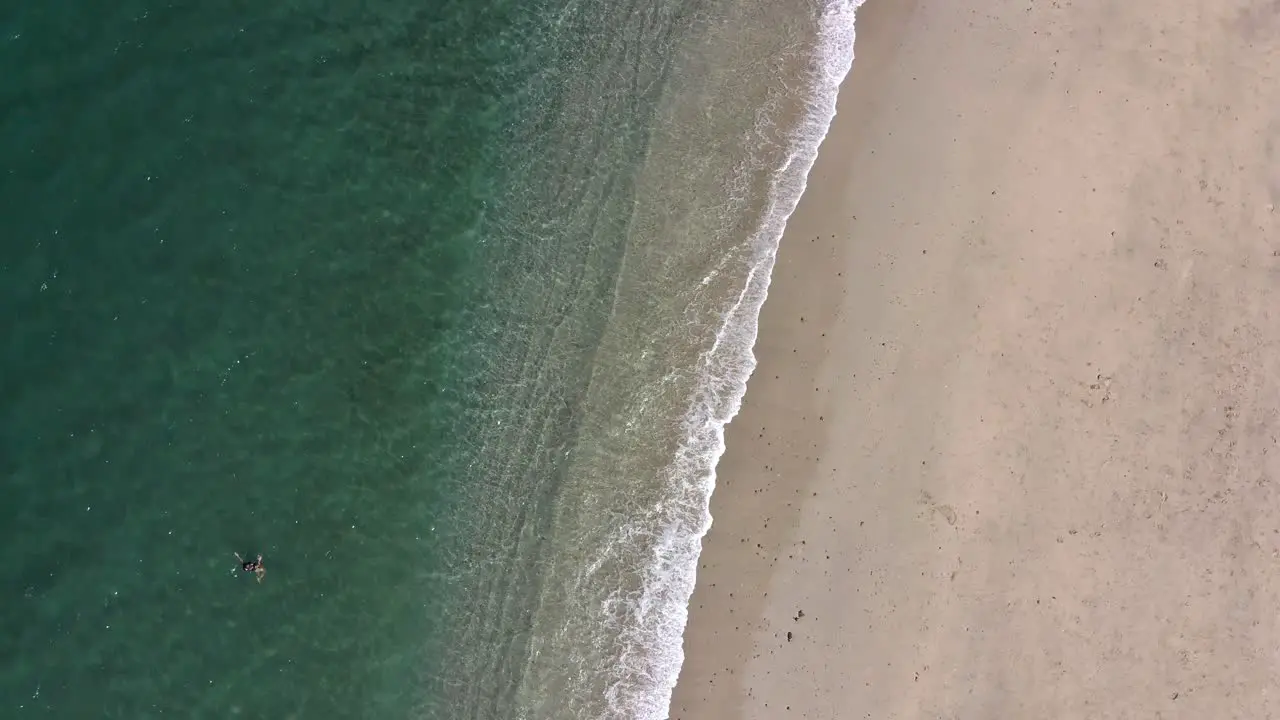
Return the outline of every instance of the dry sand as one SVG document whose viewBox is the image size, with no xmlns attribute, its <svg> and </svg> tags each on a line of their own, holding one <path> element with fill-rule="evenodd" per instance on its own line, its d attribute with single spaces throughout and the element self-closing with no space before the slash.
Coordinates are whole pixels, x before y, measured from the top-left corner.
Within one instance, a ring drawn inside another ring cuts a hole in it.
<svg viewBox="0 0 1280 720">
<path fill-rule="evenodd" d="M 840 98 L 840 109 L 785 238 L 762 319 L 757 368 L 743 410 L 730 427 L 686 638 L 687 659 L 670 710 L 672 720 L 784 718 L 1196 718 L 1280 718 L 1280 446 L 1280 242 L 1273 205 L 1280 202 L 1280 4 L 1273 0 L 871 0 L 859 14 L 857 56 Z"/>
</svg>

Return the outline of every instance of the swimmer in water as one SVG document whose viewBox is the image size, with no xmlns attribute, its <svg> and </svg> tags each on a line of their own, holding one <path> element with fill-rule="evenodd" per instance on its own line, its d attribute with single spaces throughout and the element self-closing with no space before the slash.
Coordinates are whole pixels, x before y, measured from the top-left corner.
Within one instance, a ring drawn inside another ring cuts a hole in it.
<svg viewBox="0 0 1280 720">
<path fill-rule="evenodd" d="M 266 573 L 263 563 L 262 555 L 257 555 L 256 560 L 246 560 L 237 553 L 234 554 L 241 565 L 242 570 L 246 572 L 252 572 L 256 577 L 257 582 L 261 583 Z"/>
</svg>

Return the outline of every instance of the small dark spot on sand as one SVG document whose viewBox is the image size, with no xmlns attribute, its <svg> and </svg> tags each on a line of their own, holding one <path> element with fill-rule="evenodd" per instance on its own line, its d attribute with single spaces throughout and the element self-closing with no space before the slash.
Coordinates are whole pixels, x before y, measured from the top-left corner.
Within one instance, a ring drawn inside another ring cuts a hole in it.
<svg viewBox="0 0 1280 720">
<path fill-rule="evenodd" d="M 791 642 L 793 638 L 793 633 L 789 631 L 788 633 L 787 631 L 786 637 L 788 642 Z"/>
</svg>

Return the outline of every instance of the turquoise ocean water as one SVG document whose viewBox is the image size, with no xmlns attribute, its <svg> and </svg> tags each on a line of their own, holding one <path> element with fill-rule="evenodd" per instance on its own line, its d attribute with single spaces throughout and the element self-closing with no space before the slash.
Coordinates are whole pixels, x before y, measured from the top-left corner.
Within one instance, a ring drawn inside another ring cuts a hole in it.
<svg viewBox="0 0 1280 720">
<path fill-rule="evenodd" d="M 500 0 L 73 3 L 0 1 L 0 588 L 0 716 L 18 718 L 662 718 L 681 660 L 679 644 L 724 425 L 736 410 L 753 363 L 750 350 L 778 239 L 833 110 L 834 92 L 852 57 L 852 5 L 814 0 Z M 268 574 L 260 585 L 238 571 L 233 553 L 263 553 Z"/>
</svg>

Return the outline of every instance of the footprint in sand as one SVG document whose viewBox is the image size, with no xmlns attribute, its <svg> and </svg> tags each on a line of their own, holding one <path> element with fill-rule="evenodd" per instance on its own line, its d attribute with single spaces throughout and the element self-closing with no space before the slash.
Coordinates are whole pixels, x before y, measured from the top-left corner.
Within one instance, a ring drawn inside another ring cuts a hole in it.
<svg viewBox="0 0 1280 720">
<path fill-rule="evenodd" d="M 941 514 L 946 520 L 948 524 L 953 526 L 956 524 L 957 516 L 953 508 L 949 505 L 944 504 L 942 505 L 938 505 L 933 507 L 934 512 Z"/>
<path fill-rule="evenodd" d="M 954 509 L 948 504 L 937 504 L 929 492 L 921 491 L 920 503 L 929 508 L 930 513 L 936 513 L 942 516 L 950 526 L 955 526 L 957 519 L 957 515 Z"/>
</svg>

